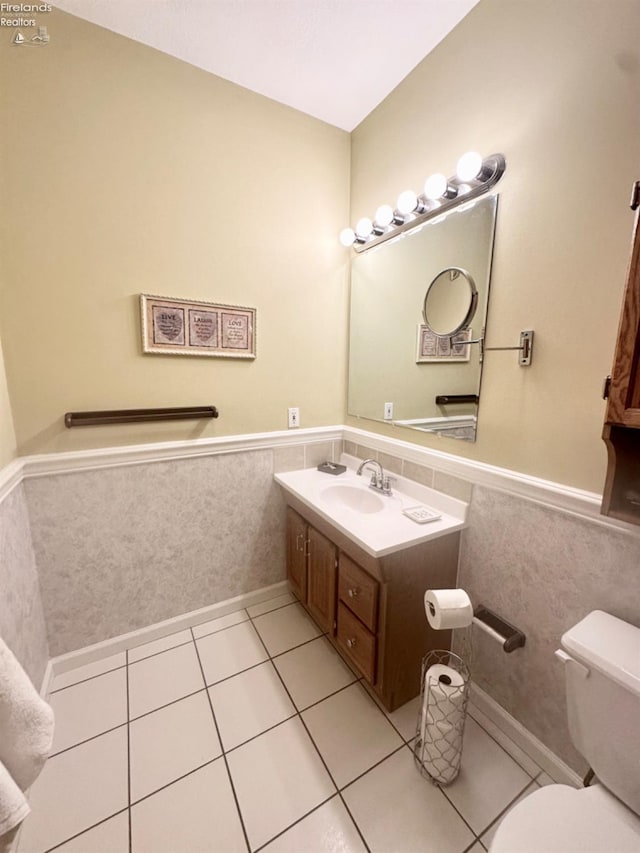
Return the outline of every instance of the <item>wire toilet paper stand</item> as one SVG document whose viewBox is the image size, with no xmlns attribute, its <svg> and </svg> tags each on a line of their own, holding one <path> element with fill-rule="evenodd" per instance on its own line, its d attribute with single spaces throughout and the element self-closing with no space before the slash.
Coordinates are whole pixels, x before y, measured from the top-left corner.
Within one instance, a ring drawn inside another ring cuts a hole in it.
<svg viewBox="0 0 640 853">
<path fill-rule="evenodd" d="M 421 674 L 421 700 L 418 715 L 414 748 L 414 759 L 421 773 L 438 786 L 446 786 L 455 780 L 460 770 L 464 730 L 468 700 L 470 677 L 469 668 L 462 658 L 449 650 L 433 650 L 423 658 Z"/>
</svg>

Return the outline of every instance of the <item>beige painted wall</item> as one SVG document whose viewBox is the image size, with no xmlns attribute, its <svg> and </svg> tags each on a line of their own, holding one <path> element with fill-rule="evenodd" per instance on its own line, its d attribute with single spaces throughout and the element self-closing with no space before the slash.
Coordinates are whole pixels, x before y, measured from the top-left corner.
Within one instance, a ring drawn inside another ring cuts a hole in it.
<svg viewBox="0 0 640 853">
<path fill-rule="evenodd" d="M 6 259 L 1 329 L 20 454 L 106 445 L 286 429 L 287 406 L 299 405 L 303 427 L 343 421 L 346 376 L 347 272 L 336 234 L 348 216 L 350 135 L 144 46 L 55 10 L 46 20 L 52 42 L 44 48 L 18 48 L 4 38 L 0 47 L 3 129 L 2 252 Z M 258 357 L 254 362 L 141 354 L 138 295 L 142 292 L 257 307 Z M 189 405 L 216 404 L 222 415 L 214 422 L 65 430 L 62 421 L 64 411 Z"/>
<path fill-rule="evenodd" d="M 351 222 L 373 213 L 379 204 L 392 201 L 406 188 L 418 189 L 432 171 L 454 172 L 458 156 L 467 150 L 505 153 L 508 169 L 501 183 L 487 345 L 516 346 L 520 329 L 534 328 L 536 336 L 533 366 L 520 369 L 514 353 L 488 353 L 485 361 L 476 445 L 424 436 L 422 444 L 595 492 L 602 489 L 607 454 L 600 437 L 605 406 L 600 397 L 602 381 L 611 368 L 632 225 L 628 202 L 632 181 L 640 177 L 640 2 L 636 0 L 517 0 L 482 0 L 469 15 L 353 133 Z M 361 421 L 361 425 L 408 440 L 417 440 L 414 433 Z"/>
<path fill-rule="evenodd" d="M 11 406 L 8 391 L 4 362 L 2 345 L 0 341 L 0 468 L 12 460 L 16 454 L 16 440 L 12 416 Z"/>
</svg>

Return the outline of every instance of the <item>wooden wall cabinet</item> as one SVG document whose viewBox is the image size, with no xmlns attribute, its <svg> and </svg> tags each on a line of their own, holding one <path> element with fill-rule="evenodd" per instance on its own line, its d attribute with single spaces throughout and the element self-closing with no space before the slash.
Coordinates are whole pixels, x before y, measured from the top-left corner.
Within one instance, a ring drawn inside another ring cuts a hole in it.
<svg viewBox="0 0 640 853">
<path fill-rule="evenodd" d="M 608 402 L 603 433 L 608 455 L 607 475 L 603 494 L 602 513 L 635 524 L 640 524 L 640 182 L 636 182 L 632 196 L 631 206 L 636 212 L 628 271 L 612 372 L 608 390 Z"/>
<path fill-rule="evenodd" d="M 425 591 L 430 588 L 450 588 L 456 585 L 459 542 L 458 532 L 379 558 L 373 557 L 296 498 L 287 493 L 287 573 L 291 589 L 341 655 L 360 673 L 388 710 L 393 711 L 420 693 L 421 658 L 434 648 L 450 649 L 451 631 L 433 631 L 427 621 L 423 601 Z"/>
</svg>

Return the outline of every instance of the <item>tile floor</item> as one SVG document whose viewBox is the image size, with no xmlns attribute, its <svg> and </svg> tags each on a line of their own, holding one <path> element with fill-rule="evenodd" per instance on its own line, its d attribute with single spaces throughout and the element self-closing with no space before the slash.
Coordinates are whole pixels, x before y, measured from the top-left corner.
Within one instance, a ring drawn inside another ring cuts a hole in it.
<svg viewBox="0 0 640 853">
<path fill-rule="evenodd" d="M 487 848 L 500 818 L 519 797 L 552 780 L 473 707 L 467 723 L 461 775 L 443 791 L 420 776 L 409 745 L 414 733 L 418 699 L 389 715 L 382 711 L 293 597 L 289 594 L 56 676 L 49 696 L 57 721 L 53 752 L 31 793 L 32 812 L 18 838 L 18 853 L 190 853 L 264 850 L 268 853 L 383 852 L 479 853 Z"/>
</svg>

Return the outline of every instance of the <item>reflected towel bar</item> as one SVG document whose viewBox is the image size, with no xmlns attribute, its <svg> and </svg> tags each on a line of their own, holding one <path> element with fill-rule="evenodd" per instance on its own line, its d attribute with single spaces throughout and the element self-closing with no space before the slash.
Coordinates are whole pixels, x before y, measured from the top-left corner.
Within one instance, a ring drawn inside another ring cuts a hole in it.
<svg viewBox="0 0 640 853">
<path fill-rule="evenodd" d="M 141 409 L 85 412 L 69 412 L 64 415 L 64 421 L 67 428 L 83 426 L 118 424 L 191 419 L 218 418 L 219 413 L 215 406 L 200 406 L 196 407 Z"/>
<path fill-rule="evenodd" d="M 437 395 L 435 398 L 436 405 L 459 404 L 470 403 L 479 404 L 479 399 L 478 395 L 470 394 L 462 394 L 460 395 Z"/>
<path fill-rule="evenodd" d="M 483 606 L 479 605 L 474 612 L 473 623 L 500 642 L 505 652 L 509 653 L 520 647 L 525 645 L 526 638 L 523 632 L 522 632 L 509 623 L 499 617 L 494 612 Z"/>
</svg>

